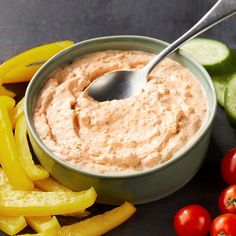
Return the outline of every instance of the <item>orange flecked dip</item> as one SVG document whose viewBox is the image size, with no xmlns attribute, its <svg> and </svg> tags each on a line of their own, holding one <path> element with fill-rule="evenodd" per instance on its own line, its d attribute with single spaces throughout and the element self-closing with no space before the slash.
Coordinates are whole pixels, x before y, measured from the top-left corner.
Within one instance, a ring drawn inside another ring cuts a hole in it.
<svg viewBox="0 0 236 236">
<path fill-rule="evenodd" d="M 172 158 L 188 144 L 200 130 L 205 120 L 207 111 L 207 102 L 206 95 L 201 84 L 190 71 L 171 59 L 166 59 L 162 62 L 150 73 L 148 82 L 140 95 L 122 100 L 105 101 L 99 103 L 87 95 L 83 91 L 92 81 L 102 74 L 116 70 L 136 70 L 141 68 L 151 60 L 155 55 L 140 51 L 120 51 L 113 50 L 93 53 L 79 58 L 72 63 L 57 70 L 47 81 L 42 88 L 35 102 L 34 109 L 34 124 L 39 135 L 44 144 L 57 156 L 67 162 L 94 173 L 123 173 L 138 172 L 152 168 Z"/>
</svg>

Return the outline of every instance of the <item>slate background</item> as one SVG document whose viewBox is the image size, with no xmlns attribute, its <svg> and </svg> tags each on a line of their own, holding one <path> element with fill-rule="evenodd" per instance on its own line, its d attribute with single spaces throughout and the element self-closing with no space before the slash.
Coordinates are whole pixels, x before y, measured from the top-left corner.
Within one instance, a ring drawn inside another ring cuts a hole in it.
<svg viewBox="0 0 236 236">
<path fill-rule="evenodd" d="M 210 0 L 98 0 L 0 0 L 0 60 L 2 61 L 30 47 L 58 40 L 69 39 L 79 41 L 95 37 L 111 35 L 130 34 L 143 35 L 157 38 L 171 42 L 183 33 L 199 19 L 216 1 Z M 213 132 L 209 148 L 206 159 L 201 169 L 198 173 L 187 185 L 177 192 L 166 198 L 146 205 L 137 206 L 138 210 L 135 216 L 130 220 L 118 228 L 107 234 L 112 236 L 125 235 L 145 235 L 149 236 L 160 235 L 170 236 L 175 234 L 172 227 L 173 217 L 176 211 L 180 208 L 188 204 L 196 203 L 204 206 L 209 210 L 213 217 L 218 214 L 217 205 L 217 199 L 220 192 L 226 185 L 221 178 L 219 172 L 219 165 L 222 155 L 228 150 L 236 145 L 236 131 L 231 128 L 227 122 L 222 108 L 218 107 L 217 115 L 214 124 Z M 236 48 L 236 16 L 208 31 L 204 36 L 218 39 L 223 41 L 233 48 Z M 96 205 L 93 211 L 98 212 L 102 212 L 110 208 L 108 206 Z"/>
</svg>

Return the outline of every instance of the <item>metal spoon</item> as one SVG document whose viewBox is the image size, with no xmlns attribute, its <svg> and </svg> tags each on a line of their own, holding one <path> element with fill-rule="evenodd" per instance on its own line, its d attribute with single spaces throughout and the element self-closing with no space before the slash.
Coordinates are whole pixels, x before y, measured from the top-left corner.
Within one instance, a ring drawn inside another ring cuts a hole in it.
<svg viewBox="0 0 236 236">
<path fill-rule="evenodd" d="M 195 24 L 192 28 L 152 59 L 145 67 L 140 70 L 136 71 L 115 71 L 104 75 L 99 77 L 92 83 L 86 88 L 85 92 L 89 92 L 87 93 L 96 100 L 100 102 L 108 100 L 120 99 L 124 99 L 133 96 L 138 95 L 142 90 L 147 81 L 147 76 L 157 64 L 184 44 L 184 43 L 200 34 L 215 25 L 236 13 L 236 0 L 219 0 L 203 17 L 202 19 Z"/>
</svg>

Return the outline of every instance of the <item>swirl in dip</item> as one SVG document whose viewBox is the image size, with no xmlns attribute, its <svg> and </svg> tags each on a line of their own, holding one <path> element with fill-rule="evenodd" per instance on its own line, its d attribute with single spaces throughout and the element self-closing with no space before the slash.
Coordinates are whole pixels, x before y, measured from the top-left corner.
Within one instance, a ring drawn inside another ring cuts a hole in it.
<svg viewBox="0 0 236 236">
<path fill-rule="evenodd" d="M 193 139 L 204 123 L 207 111 L 207 99 L 201 84 L 190 71 L 171 59 L 166 59 L 162 62 L 150 73 L 148 82 L 140 95 L 122 100 L 105 101 L 99 103 L 82 92 L 95 78 L 110 71 L 123 69 L 132 70 L 140 69 L 152 59 L 154 55 L 140 51 L 120 51 L 112 50 L 93 53 L 79 58 L 72 63 L 59 69 L 47 80 L 36 99 L 34 107 L 34 124 L 39 135 L 44 144 L 57 156 L 67 162 L 94 173 L 120 173 L 141 171 L 152 168 L 170 159 L 183 149 L 189 141 Z"/>
</svg>

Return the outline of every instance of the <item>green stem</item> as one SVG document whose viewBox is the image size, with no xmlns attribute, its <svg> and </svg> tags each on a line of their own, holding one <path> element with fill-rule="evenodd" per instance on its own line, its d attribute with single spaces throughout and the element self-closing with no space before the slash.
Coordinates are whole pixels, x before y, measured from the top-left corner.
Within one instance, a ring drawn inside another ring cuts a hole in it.
<svg viewBox="0 0 236 236">
<path fill-rule="evenodd" d="M 221 233 L 217 235 L 219 236 L 229 236 L 223 232 L 220 232 Z"/>
<path fill-rule="evenodd" d="M 227 208 L 233 204 L 235 208 L 236 206 L 236 198 L 231 198 L 233 199 L 229 199 L 227 202 L 226 208 L 227 206 Z"/>
</svg>

